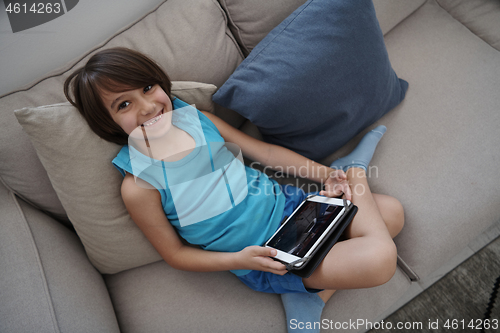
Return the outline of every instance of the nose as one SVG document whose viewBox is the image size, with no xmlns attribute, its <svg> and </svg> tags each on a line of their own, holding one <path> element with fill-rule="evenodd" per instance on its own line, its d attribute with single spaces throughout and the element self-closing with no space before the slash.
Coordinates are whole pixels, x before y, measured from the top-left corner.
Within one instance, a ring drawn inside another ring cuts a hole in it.
<svg viewBox="0 0 500 333">
<path fill-rule="evenodd" d="M 146 116 L 150 114 L 155 112 L 156 107 L 154 102 L 146 99 L 143 99 L 141 104 L 140 107 L 140 111 L 141 115 Z"/>
</svg>

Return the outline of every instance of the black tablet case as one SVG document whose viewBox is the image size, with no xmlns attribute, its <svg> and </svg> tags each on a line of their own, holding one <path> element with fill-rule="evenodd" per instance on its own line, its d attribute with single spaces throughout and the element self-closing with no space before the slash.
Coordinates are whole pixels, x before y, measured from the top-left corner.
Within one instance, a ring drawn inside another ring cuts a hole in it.
<svg viewBox="0 0 500 333">
<path fill-rule="evenodd" d="M 352 221 L 357 212 L 358 207 L 351 203 L 347 211 L 342 218 L 330 232 L 330 234 L 325 238 L 317 249 L 306 259 L 306 263 L 299 267 L 293 267 L 294 263 L 286 264 L 287 268 L 290 272 L 303 278 L 306 278 L 310 276 L 325 257 L 333 246 L 339 239 L 346 228 Z"/>
</svg>

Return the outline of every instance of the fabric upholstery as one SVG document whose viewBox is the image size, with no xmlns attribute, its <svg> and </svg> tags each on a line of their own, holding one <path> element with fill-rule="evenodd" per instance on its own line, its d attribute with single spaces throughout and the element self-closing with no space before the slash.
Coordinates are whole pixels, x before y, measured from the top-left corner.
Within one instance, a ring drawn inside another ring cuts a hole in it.
<svg viewBox="0 0 500 333">
<path fill-rule="evenodd" d="M 448 11 L 452 16 L 493 47 L 500 51 L 500 1 L 482 0 L 437 0 L 438 4 Z"/>
<path fill-rule="evenodd" d="M 322 158 L 332 153 L 367 126 L 371 124 L 399 103 L 404 97 L 408 83 L 398 78 L 391 67 L 373 5 L 371 1 L 332 1 L 310 0 L 295 11 L 277 27 L 268 34 L 242 63 L 214 96 L 215 102 L 239 113 L 259 127 L 265 141 L 286 147 L 312 159 Z"/>
<path fill-rule="evenodd" d="M 212 100 L 212 95 L 216 92 L 217 88 L 215 85 L 188 81 L 174 81 L 172 84 L 172 95 L 190 104 L 194 104 L 198 110 L 207 111 L 213 113 L 215 112 L 215 106 Z"/>
<path fill-rule="evenodd" d="M 68 103 L 17 110 L 16 115 L 31 140 L 44 167 L 47 171 L 52 184 L 84 246 L 91 262 L 103 273 L 112 273 L 160 260 L 159 255 L 132 220 L 127 212 L 120 195 L 120 188 L 123 177 L 110 163 L 122 147 L 103 140 L 93 133 L 75 108 Z M 210 106 L 211 96 L 216 86 L 191 82 L 173 82 L 172 95 L 188 97 L 187 103 Z"/>
<path fill-rule="evenodd" d="M 0 98 L 0 153 L 0 177 L 8 187 L 34 205 L 61 218 L 65 217 L 65 212 L 26 134 L 15 118 L 12 111 L 26 107 L 33 107 L 67 102 L 63 93 L 63 81 L 73 70 L 83 65 L 96 50 L 115 46 L 123 46 L 138 50 L 150 56 L 164 68 L 172 80 L 203 82 L 219 86 L 225 81 L 242 60 L 242 55 L 226 24 L 226 15 L 216 0 L 168 0 L 141 20 L 124 29 L 82 57 L 51 73 L 37 83 L 6 95 Z M 216 108 L 215 112 L 227 115 L 227 119 L 238 127 L 243 117 L 221 108 Z"/>
<path fill-rule="evenodd" d="M 374 5 L 376 12 L 383 34 L 385 35 L 392 29 L 409 16 L 426 2 L 426 0 L 373 0 Z"/>
<path fill-rule="evenodd" d="M 296 9 L 307 1 L 305 0 L 276 0 L 272 1 L 266 0 L 218 0 L 228 15 L 229 21 L 229 26 L 233 34 L 242 48 L 246 55 L 275 27 Z M 375 9 L 384 35 L 391 29 L 408 16 L 426 1 L 424 0 L 374 0 Z M 273 12 L 273 16 L 268 14 Z"/>
<path fill-rule="evenodd" d="M 13 193 L 0 184 L 0 224 L 2 228 L 0 235 L 0 284 L 2 288 L 0 299 L 0 332 L 48 333 L 65 332 L 119 332 L 118 325 L 106 287 L 101 276 L 89 262 L 83 248 L 76 235 L 64 226 L 16 197 Z"/>
<path fill-rule="evenodd" d="M 275 27 L 282 21 L 288 17 L 293 11 L 306 2 L 306 0 L 291 0 L 279 1 L 257 0 L 218 0 L 228 15 L 229 21 L 229 26 L 234 35 L 245 54 L 248 55 L 253 48 Z M 274 13 L 270 16 L 268 13 Z"/>
<path fill-rule="evenodd" d="M 379 144 L 372 160 L 370 183 L 373 192 L 392 195 L 401 201 L 405 209 L 405 226 L 396 239 L 399 254 L 422 279 L 449 260 L 485 229 L 497 221 L 500 215 L 500 180 L 496 166 L 500 158 L 500 137 L 497 133 L 500 126 L 500 96 L 497 91 L 500 84 L 500 53 L 474 34 L 431 0 L 384 37 L 393 67 L 399 74 L 412 83 L 404 102 L 374 124 L 387 126 L 387 131 Z M 353 149 L 365 131 L 323 162 L 327 163 Z"/>
<path fill-rule="evenodd" d="M 164 333 L 167 326 L 169 332 L 236 332 L 240 333 L 269 332 L 286 332 L 284 311 L 279 295 L 261 293 L 253 291 L 228 272 L 199 273 L 175 270 L 164 262 L 159 262 L 111 275 L 106 275 L 105 278 L 119 321 L 122 325 L 122 333 L 142 332 L 155 333 Z M 399 298 L 411 284 L 404 274 L 398 269 L 394 277 L 386 284 L 377 288 L 338 291 L 325 306 L 322 318 L 340 323 L 351 320 L 375 318 Z M 324 330 L 328 332 L 355 332 L 355 330 Z"/>
</svg>

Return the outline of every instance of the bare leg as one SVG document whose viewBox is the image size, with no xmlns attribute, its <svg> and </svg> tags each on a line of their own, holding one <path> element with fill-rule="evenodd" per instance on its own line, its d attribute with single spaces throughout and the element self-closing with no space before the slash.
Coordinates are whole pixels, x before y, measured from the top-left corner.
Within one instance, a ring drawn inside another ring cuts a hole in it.
<svg viewBox="0 0 500 333">
<path fill-rule="evenodd" d="M 332 297 L 336 290 L 328 289 L 327 289 L 320 292 L 318 292 L 318 295 L 325 303 Z"/>
<path fill-rule="evenodd" d="M 350 226 L 348 235 L 353 238 L 336 244 L 318 267 L 311 277 L 303 279 L 305 287 L 330 290 L 324 293 L 325 298 L 333 290 L 371 287 L 385 283 L 392 277 L 396 268 L 396 249 L 385 223 L 367 183 L 365 171 L 359 168 L 350 168 L 347 173 L 349 182 L 353 191 L 353 203 L 359 207 L 358 213 Z"/>
<path fill-rule="evenodd" d="M 393 197 L 385 195 L 372 193 L 373 197 L 382 217 L 391 236 L 393 239 L 400 232 L 403 227 L 404 223 L 404 212 L 403 208 L 401 204 L 398 200 Z M 320 292 L 319 291 L 318 296 L 326 303 L 333 295 L 336 290 L 324 290 Z"/>
<path fill-rule="evenodd" d="M 402 229 L 404 225 L 404 211 L 403 207 L 399 201 L 395 198 L 387 195 L 377 194 L 372 194 L 375 201 L 383 219 L 390 234 L 392 238 L 398 235 Z"/>
</svg>

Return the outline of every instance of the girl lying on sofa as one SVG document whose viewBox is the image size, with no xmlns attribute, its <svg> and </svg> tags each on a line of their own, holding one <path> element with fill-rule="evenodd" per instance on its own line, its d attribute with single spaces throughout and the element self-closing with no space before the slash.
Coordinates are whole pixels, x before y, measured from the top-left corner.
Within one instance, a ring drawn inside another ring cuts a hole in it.
<svg viewBox="0 0 500 333">
<path fill-rule="evenodd" d="M 102 138 L 124 146 L 112 162 L 124 176 L 121 191 L 123 200 L 131 217 L 166 262 L 176 269 L 201 272 L 231 270 L 244 284 L 257 291 L 281 294 L 288 322 L 319 323 L 322 309 L 335 290 L 373 287 L 387 282 L 395 273 L 397 256 L 395 244 L 392 239 L 403 228 L 404 214 L 401 204 L 393 197 L 371 193 L 366 178 L 366 170 L 385 128 L 381 126 L 366 134 L 356 149 L 347 156 L 336 161 L 329 167 L 323 166 L 285 148 L 259 141 L 234 128 L 213 114 L 197 110 L 170 94 L 171 83 L 167 75 L 154 61 L 135 51 L 123 48 L 113 48 L 99 52 L 92 56 L 84 67 L 77 70 L 66 80 L 64 87 L 66 97 L 80 112 L 94 132 Z M 278 230 L 284 216 L 288 216 L 307 195 L 301 189 L 289 186 L 282 187 L 262 173 L 248 166 L 234 179 L 219 177 L 204 177 L 202 182 L 194 182 L 200 175 L 207 176 L 202 170 L 214 170 L 214 156 L 227 156 L 228 152 L 224 142 L 235 144 L 249 159 L 278 170 L 307 170 L 306 177 L 325 186 L 318 194 L 329 197 L 343 196 L 359 207 L 358 213 L 346 231 L 346 240 L 337 243 L 310 277 L 303 279 L 286 271 L 285 265 L 272 259 L 276 254 L 276 250 L 260 246 Z M 244 195 L 237 200 L 235 194 L 229 207 L 221 207 L 220 185 L 235 184 L 243 183 Z M 198 207 L 210 207 L 216 210 L 201 219 Z M 181 238 L 194 246 L 186 245 Z M 195 215 L 195 220 L 185 218 Z"/>
</svg>

